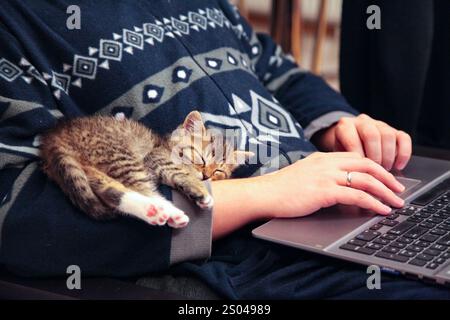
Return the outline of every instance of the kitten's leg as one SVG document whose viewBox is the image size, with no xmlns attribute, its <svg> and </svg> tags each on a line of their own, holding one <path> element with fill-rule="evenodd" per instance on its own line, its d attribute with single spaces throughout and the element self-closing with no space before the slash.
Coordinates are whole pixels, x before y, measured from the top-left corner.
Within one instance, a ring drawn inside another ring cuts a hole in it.
<svg viewBox="0 0 450 320">
<path fill-rule="evenodd" d="M 57 183 L 64 192 L 70 199 L 72 203 L 82 210 L 86 214 L 95 219 L 108 219 L 115 216 L 111 209 L 103 204 L 103 203 L 93 191 L 89 185 L 89 181 L 81 164 L 61 147 L 53 147 L 50 151 L 46 153 L 46 157 L 44 157 L 43 168 L 44 172 Z"/>
<path fill-rule="evenodd" d="M 213 205 L 213 199 L 202 181 L 197 177 L 197 173 L 192 169 L 182 164 L 175 164 L 171 159 L 171 155 L 167 150 L 160 148 L 155 148 L 152 152 L 147 155 L 144 160 L 146 166 L 161 179 L 162 183 L 179 190 L 192 200 L 194 200 L 199 207 L 205 209 L 210 209 Z"/>
<path fill-rule="evenodd" d="M 128 188 L 118 181 L 110 177 L 94 167 L 87 166 L 83 168 L 89 180 L 91 187 L 96 195 L 108 206 L 116 210 L 143 220 L 152 225 L 163 225 L 170 221 L 170 226 L 178 228 L 186 226 L 189 222 L 189 218 L 184 212 L 177 208 L 170 202 L 156 192 L 145 195 Z"/>
<path fill-rule="evenodd" d="M 152 196 L 155 192 L 154 188 L 152 183 L 144 183 L 140 182 L 128 186 L 129 188 L 142 194 L 148 196 Z M 175 228 L 179 228 L 185 225 L 185 222 L 186 218 L 184 217 L 171 216 L 167 221 L 167 224 L 171 227 Z"/>
</svg>

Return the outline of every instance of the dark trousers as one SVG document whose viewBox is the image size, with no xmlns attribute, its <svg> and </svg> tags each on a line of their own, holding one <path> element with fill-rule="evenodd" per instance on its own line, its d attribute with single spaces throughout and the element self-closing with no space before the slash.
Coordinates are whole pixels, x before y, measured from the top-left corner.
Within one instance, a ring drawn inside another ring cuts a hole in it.
<svg viewBox="0 0 450 320">
<path fill-rule="evenodd" d="M 361 111 L 390 124 L 411 134 L 416 144 L 445 148 L 450 148 L 450 0 L 357 0 L 343 0 L 340 71 L 341 90 L 352 106 Z M 367 7 L 372 4 L 378 5 L 381 10 L 381 30 L 369 30 L 366 26 L 366 21 L 369 16 L 366 12 Z"/>
<path fill-rule="evenodd" d="M 368 290 L 366 283 L 367 279 L 366 267 L 271 243 L 253 238 L 250 233 L 251 227 L 239 231 L 230 236 L 214 243 L 212 258 L 207 263 L 184 263 L 172 269 L 173 273 L 177 276 L 193 275 L 204 282 L 223 298 L 234 299 L 450 299 L 450 289 L 426 284 L 398 276 L 383 274 L 381 280 L 381 289 Z"/>
</svg>

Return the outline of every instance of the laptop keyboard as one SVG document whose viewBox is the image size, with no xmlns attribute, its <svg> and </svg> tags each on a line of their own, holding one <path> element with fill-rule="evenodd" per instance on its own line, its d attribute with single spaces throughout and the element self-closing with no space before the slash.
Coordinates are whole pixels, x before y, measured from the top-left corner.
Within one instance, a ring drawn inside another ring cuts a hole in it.
<svg viewBox="0 0 450 320">
<path fill-rule="evenodd" d="M 410 205 L 395 210 L 383 220 L 375 224 L 340 247 L 342 249 L 365 255 L 371 255 L 381 258 L 434 270 L 450 260 L 450 193 L 449 189 L 450 179 L 448 179 L 414 201 Z"/>
</svg>

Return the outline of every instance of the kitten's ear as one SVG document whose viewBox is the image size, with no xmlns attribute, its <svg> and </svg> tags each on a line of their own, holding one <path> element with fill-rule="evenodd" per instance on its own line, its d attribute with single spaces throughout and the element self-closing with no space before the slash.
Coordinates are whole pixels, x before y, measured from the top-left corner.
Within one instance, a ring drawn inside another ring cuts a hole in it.
<svg viewBox="0 0 450 320">
<path fill-rule="evenodd" d="M 183 124 L 183 128 L 189 132 L 193 133 L 197 130 L 202 130 L 197 133 L 203 133 L 204 130 L 206 130 L 200 113 L 197 111 L 191 111 L 186 117 Z"/>
<path fill-rule="evenodd" d="M 233 156 L 235 164 L 238 166 L 243 164 L 246 162 L 255 155 L 253 152 L 237 150 L 233 152 Z"/>
</svg>

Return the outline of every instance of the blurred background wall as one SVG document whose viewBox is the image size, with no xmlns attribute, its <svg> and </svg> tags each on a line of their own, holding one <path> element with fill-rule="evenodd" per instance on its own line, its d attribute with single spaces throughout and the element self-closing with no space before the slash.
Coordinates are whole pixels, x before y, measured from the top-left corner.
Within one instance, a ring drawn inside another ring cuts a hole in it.
<svg viewBox="0 0 450 320">
<path fill-rule="evenodd" d="M 338 73 L 339 65 L 339 41 L 342 0 L 327 0 L 324 12 L 324 31 L 320 41 L 320 49 L 317 48 L 318 26 L 320 14 L 320 7 L 323 1 L 321 0 L 298 0 L 299 20 L 292 23 L 301 23 L 300 49 L 301 48 L 299 63 L 302 67 L 315 72 L 323 76 L 335 89 L 339 90 L 339 77 Z M 256 31 L 270 33 L 273 20 L 272 14 L 274 7 L 274 1 L 279 3 L 284 2 L 295 2 L 287 0 L 232 0 L 239 7 L 241 12 L 250 22 Z M 320 57 L 316 57 L 316 68 L 313 68 L 313 55 L 319 53 Z"/>
</svg>

